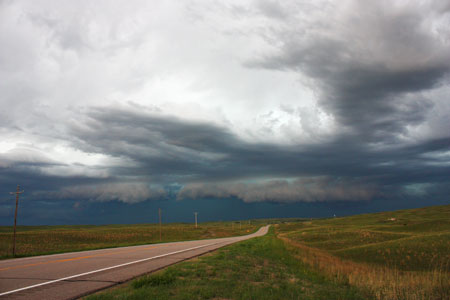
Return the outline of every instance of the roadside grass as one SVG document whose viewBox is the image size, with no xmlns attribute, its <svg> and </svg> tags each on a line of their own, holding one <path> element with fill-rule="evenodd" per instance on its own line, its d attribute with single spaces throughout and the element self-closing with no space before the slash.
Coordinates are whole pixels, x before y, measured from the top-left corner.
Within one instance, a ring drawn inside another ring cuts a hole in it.
<svg viewBox="0 0 450 300">
<path fill-rule="evenodd" d="M 328 299 L 371 299 L 373 295 L 341 282 L 337 282 L 329 279 L 315 271 L 292 255 L 283 242 L 275 236 L 272 228 L 269 233 L 265 236 L 238 243 L 221 249 L 211 254 L 171 266 L 162 271 L 141 277 L 117 288 L 103 291 L 85 298 L 87 300 L 127 299 Z"/>
<path fill-rule="evenodd" d="M 239 222 L 211 222 L 207 223 L 200 223 L 197 229 L 193 224 L 180 223 L 168 224 L 162 224 L 162 237 L 160 241 L 159 224 L 113 225 L 94 226 L 90 225 L 74 226 L 18 226 L 16 241 L 16 256 L 19 257 L 48 254 L 127 246 L 188 240 L 216 238 L 249 234 L 255 231 L 260 225 L 243 222 L 240 226 Z M 0 226 L 0 259 L 11 258 L 12 242 L 12 226 Z"/>
<path fill-rule="evenodd" d="M 291 251 L 296 252 L 299 259 L 332 278 L 338 282 L 345 282 L 360 288 L 367 288 L 373 292 L 377 299 L 450 299 L 450 221 L 450 205 L 355 216 L 349 217 L 287 224 L 283 224 L 277 227 L 278 234 L 290 247 Z"/>
</svg>

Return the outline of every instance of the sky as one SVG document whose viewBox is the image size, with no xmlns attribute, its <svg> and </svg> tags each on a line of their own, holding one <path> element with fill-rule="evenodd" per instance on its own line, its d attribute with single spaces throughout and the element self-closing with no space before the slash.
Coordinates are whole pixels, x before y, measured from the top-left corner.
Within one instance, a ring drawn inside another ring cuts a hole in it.
<svg viewBox="0 0 450 300">
<path fill-rule="evenodd" d="M 157 208 L 162 207 L 164 222 L 192 222 L 196 210 L 201 221 L 286 217 L 326 217 L 445 204 L 450 202 L 450 1 L 324 1 L 320 0 L 206 1 L 199 0 L 177 1 L 22 1 L 0 0 L 0 225 L 12 225 L 15 203 L 13 192 L 18 184 L 26 191 L 20 197 L 18 223 L 23 225 L 66 224 L 150 223 L 157 221 Z"/>
</svg>

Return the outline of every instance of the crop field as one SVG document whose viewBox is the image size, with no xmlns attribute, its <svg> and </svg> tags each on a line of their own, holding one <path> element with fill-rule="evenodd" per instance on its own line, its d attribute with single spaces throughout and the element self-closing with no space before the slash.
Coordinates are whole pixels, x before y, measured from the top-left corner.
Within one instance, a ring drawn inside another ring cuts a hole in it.
<svg viewBox="0 0 450 300">
<path fill-rule="evenodd" d="M 135 245 L 187 240 L 217 238 L 247 234 L 255 231 L 260 226 L 255 224 L 250 224 L 247 222 L 213 222 L 209 223 L 200 223 L 197 229 L 193 224 L 163 224 L 161 230 L 162 239 L 160 241 L 160 234 L 159 225 L 155 224 L 120 225 L 88 226 L 18 226 L 17 230 L 16 245 L 16 256 L 26 256 L 66 252 Z M 7 258 L 11 257 L 13 234 L 12 236 L 13 229 L 9 226 L 0 226 L 0 258 Z"/>
</svg>

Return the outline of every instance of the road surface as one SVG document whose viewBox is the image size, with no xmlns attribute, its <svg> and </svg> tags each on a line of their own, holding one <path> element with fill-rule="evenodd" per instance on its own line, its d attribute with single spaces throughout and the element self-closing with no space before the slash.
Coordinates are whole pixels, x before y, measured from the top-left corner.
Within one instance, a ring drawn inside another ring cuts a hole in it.
<svg viewBox="0 0 450 300">
<path fill-rule="evenodd" d="M 261 227 L 256 233 L 244 236 L 215 239 L 157 244 L 126 247 L 59 254 L 6 260 L 0 261 L 0 299 L 24 299 L 28 300 L 74 299 L 117 284 L 122 283 L 137 276 L 157 270 L 178 262 L 200 255 L 230 244 L 266 234 L 269 226 Z"/>
</svg>

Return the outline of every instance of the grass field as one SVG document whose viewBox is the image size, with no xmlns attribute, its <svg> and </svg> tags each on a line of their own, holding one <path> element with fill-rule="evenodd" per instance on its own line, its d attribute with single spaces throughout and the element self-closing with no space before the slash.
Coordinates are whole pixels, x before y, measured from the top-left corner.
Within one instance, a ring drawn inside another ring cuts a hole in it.
<svg viewBox="0 0 450 300">
<path fill-rule="evenodd" d="M 299 252 L 299 259 L 332 278 L 338 281 L 345 282 L 357 287 L 370 289 L 377 299 L 450 299 L 450 205 L 354 216 L 350 217 L 285 224 L 278 227 L 279 236 Z"/>
<path fill-rule="evenodd" d="M 383 213 L 371 214 L 301 223 L 298 228 L 291 226 L 280 230 L 289 232 L 285 237 L 313 248 L 324 250 L 336 256 L 354 261 L 380 265 L 406 271 L 427 271 L 439 269 L 450 271 L 450 206 L 443 206 Z"/>
<path fill-rule="evenodd" d="M 234 222 L 213 222 L 209 223 L 201 223 L 197 229 L 193 224 L 163 224 L 162 229 L 162 238 L 160 241 L 159 225 L 151 224 L 123 225 L 85 226 L 18 226 L 16 242 L 16 256 L 27 256 L 57 253 L 134 245 L 187 240 L 215 238 L 248 234 L 255 231 L 260 226 L 253 221 L 253 224 Z M 8 258 L 12 257 L 12 227 L 0 226 L 0 258 Z"/>
<path fill-rule="evenodd" d="M 450 254 L 449 231 L 450 205 L 436 207 L 363 215 L 335 219 L 284 221 L 273 226 L 270 234 L 224 248 L 212 254 L 170 267 L 163 271 L 144 276 L 121 286 L 89 296 L 85 300 L 122 299 L 387 299 L 392 300 L 427 299 L 450 299 L 450 272 L 449 268 Z"/>
</svg>

